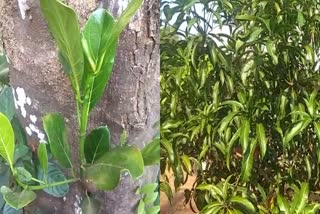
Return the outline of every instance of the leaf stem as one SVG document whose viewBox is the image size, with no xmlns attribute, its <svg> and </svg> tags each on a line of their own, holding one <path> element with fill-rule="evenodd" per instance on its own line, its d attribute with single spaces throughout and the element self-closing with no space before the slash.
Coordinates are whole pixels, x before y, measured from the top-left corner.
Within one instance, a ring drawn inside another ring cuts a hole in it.
<svg viewBox="0 0 320 214">
<path fill-rule="evenodd" d="M 22 189 L 35 190 L 40 190 L 56 186 L 63 185 L 69 183 L 75 182 L 79 180 L 77 179 L 70 179 L 54 183 L 47 184 L 35 186 L 29 186 L 23 183 L 17 178 L 16 179 L 17 183 L 22 187 L 24 188 Z"/>
<path fill-rule="evenodd" d="M 84 147 L 88 122 L 90 109 L 90 105 L 93 87 L 95 77 L 93 74 L 89 74 L 85 85 L 86 85 L 82 108 L 81 114 L 80 131 L 80 155 L 81 163 L 84 164 L 86 163 L 84 151 Z"/>
</svg>

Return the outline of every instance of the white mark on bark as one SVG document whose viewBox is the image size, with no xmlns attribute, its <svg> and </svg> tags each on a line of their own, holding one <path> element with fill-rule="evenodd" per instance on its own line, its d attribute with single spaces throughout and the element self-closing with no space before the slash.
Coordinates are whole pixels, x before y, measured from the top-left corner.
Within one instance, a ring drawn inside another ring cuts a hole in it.
<svg viewBox="0 0 320 214">
<path fill-rule="evenodd" d="M 25 128 L 28 135 L 31 136 L 32 136 L 32 132 L 30 128 L 28 127 Z"/>
<path fill-rule="evenodd" d="M 23 88 L 18 87 L 16 90 L 17 96 L 17 100 L 15 96 L 14 95 L 15 101 L 15 106 L 19 108 L 20 106 L 21 114 L 25 119 L 27 114 L 25 107 L 26 101 L 26 96 L 25 92 Z"/>
<path fill-rule="evenodd" d="M 74 208 L 75 214 L 82 214 L 82 210 L 80 206 L 82 199 L 83 198 L 77 195 L 76 196 L 76 201 L 74 203 Z"/>
<path fill-rule="evenodd" d="M 27 0 L 18 0 L 18 3 L 21 16 L 23 20 L 26 18 L 26 13 L 29 9 L 30 11 L 30 8 L 27 3 Z"/>
<path fill-rule="evenodd" d="M 35 124 L 37 120 L 37 117 L 34 115 L 30 115 L 30 120 L 33 121 L 31 122 Z"/>
</svg>

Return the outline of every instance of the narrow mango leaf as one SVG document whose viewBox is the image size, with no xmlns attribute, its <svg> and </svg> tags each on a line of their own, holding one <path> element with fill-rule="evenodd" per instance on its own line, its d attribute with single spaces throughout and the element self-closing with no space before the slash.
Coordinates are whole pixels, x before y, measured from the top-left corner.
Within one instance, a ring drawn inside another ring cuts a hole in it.
<svg viewBox="0 0 320 214">
<path fill-rule="evenodd" d="M 219 213 L 222 208 L 223 208 L 223 204 L 222 204 L 218 202 L 215 202 L 211 203 L 204 207 L 201 211 L 202 214 L 215 214 Z"/>
<path fill-rule="evenodd" d="M 257 20 L 256 16 L 251 15 L 247 14 L 241 14 L 243 15 L 238 15 L 234 18 L 237 20 L 242 21 L 255 21 Z"/>
<path fill-rule="evenodd" d="M 252 167 L 253 167 L 254 153 L 256 146 L 257 140 L 255 139 L 251 142 L 250 149 L 246 151 L 242 161 L 241 174 L 241 178 L 244 182 L 248 181 L 251 175 Z"/>
<path fill-rule="evenodd" d="M 250 123 L 248 119 L 247 121 L 246 117 L 243 122 L 243 125 L 241 126 L 240 141 L 244 154 L 246 152 L 249 144 L 250 125 Z"/>
<path fill-rule="evenodd" d="M 78 92 L 81 81 L 83 73 L 83 65 L 84 61 L 81 43 L 80 32 L 79 26 L 76 14 L 73 9 L 69 7 L 59 0 L 40 0 L 40 5 L 42 12 L 47 20 L 49 28 L 52 34 L 55 39 L 60 51 L 60 55 L 61 61 L 68 75 L 74 90 Z"/>
<path fill-rule="evenodd" d="M 286 148 L 291 140 L 292 140 L 294 136 L 295 136 L 300 133 L 302 126 L 303 128 L 303 121 L 299 121 L 301 122 L 296 123 L 292 129 L 286 133 L 286 134 L 283 139 L 283 147 Z"/>
<path fill-rule="evenodd" d="M 10 122 L 4 114 L 0 113 L 0 155 L 6 160 L 12 170 L 13 168 L 14 153 L 15 147 L 14 136 L 14 132 L 10 123 Z"/>
<path fill-rule="evenodd" d="M 94 163 L 94 161 L 98 159 L 104 155 L 105 153 L 109 151 L 110 147 L 111 138 L 109 129 L 105 126 L 104 126 L 93 130 L 86 138 L 85 143 L 85 156 L 87 163 Z"/>
<path fill-rule="evenodd" d="M 305 159 L 306 166 L 306 170 L 308 175 L 308 181 L 311 177 L 312 171 L 310 161 L 308 156 L 306 156 Z"/>
<path fill-rule="evenodd" d="M 259 144 L 261 156 L 262 160 L 263 159 L 265 155 L 267 146 L 267 141 L 265 133 L 265 131 L 264 127 L 262 123 L 260 123 L 256 125 L 256 129 L 257 137 Z"/>
<path fill-rule="evenodd" d="M 67 135 L 64 120 L 59 113 L 51 113 L 51 114 L 47 114 L 43 119 L 43 126 L 47 135 L 51 151 L 54 157 L 58 160 L 61 165 L 67 168 L 68 168 L 72 167 L 72 163 L 70 159 L 70 154 L 69 145 L 67 141 Z"/>
<path fill-rule="evenodd" d="M 160 139 L 154 139 L 153 141 L 143 148 L 141 152 L 144 160 L 144 165 L 147 166 L 153 165 L 159 163 L 160 161 Z"/>
<path fill-rule="evenodd" d="M 268 40 L 266 44 L 268 54 L 270 55 L 273 61 L 273 64 L 277 65 L 278 63 L 278 58 L 276 54 L 276 50 L 274 42 L 270 40 Z"/>
<path fill-rule="evenodd" d="M 234 134 L 229 142 L 228 142 L 226 154 L 226 164 L 228 169 L 230 170 L 230 162 L 232 150 L 234 145 L 236 141 L 239 137 L 241 132 L 241 129 L 238 129 L 235 134 Z"/>
<path fill-rule="evenodd" d="M 192 165 L 190 160 L 188 156 L 186 155 L 182 155 L 181 158 L 183 164 L 188 174 L 189 172 L 189 174 L 192 173 Z"/>
<path fill-rule="evenodd" d="M 21 192 L 14 192 L 9 188 L 5 186 L 2 186 L 0 190 L 7 204 L 16 209 L 20 209 L 24 207 L 36 199 L 36 195 L 33 191 L 25 190 Z"/>
<path fill-rule="evenodd" d="M 45 175 L 47 174 L 48 166 L 48 157 L 46 145 L 45 143 L 40 143 L 38 147 L 37 154 L 40 165 L 42 170 Z"/>
<path fill-rule="evenodd" d="M 230 198 L 230 202 L 241 206 L 241 207 L 245 208 L 247 214 L 251 214 L 252 212 L 252 214 L 256 213 L 256 210 L 253 204 L 247 199 L 243 197 L 239 196 L 234 196 Z"/>
<path fill-rule="evenodd" d="M 285 214 L 290 214 L 290 209 L 288 203 L 285 198 L 282 197 L 280 193 L 278 193 L 277 196 L 277 203 L 280 210 L 282 212 Z"/>
<path fill-rule="evenodd" d="M 160 187 L 160 191 L 164 193 L 165 193 L 165 194 L 169 200 L 170 202 L 170 204 L 173 197 L 173 193 L 171 188 L 169 184 L 170 183 L 161 182 Z"/>
<path fill-rule="evenodd" d="M 144 169 L 144 165 L 143 158 L 139 150 L 135 147 L 131 147 L 125 146 L 127 147 L 118 147 L 113 149 L 106 153 L 92 165 L 89 165 L 85 170 L 85 178 L 91 182 L 100 190 L 111 190 L 115 188 L 118 184 L 120 180 L 120 173 L 125 170 L 129 172 L 134 180 L 143 174 Z"/>
<path fill-rule="evenodd" d="M 218 131 L 220 134 L 221 135 L 225 130 L 228 126 L 229 124 L 234 118 L 238 113 L 239 112 L 233 112 L 229 113 L 226 117 L 224 117 L 220 123 L 220 126 Z"/>
<path fill-rule="evenodd" d="M 301 187 L 299 192 L 295 193 L 292 204 L 290 209 L 291 213 L 295 212 L 297 213 L 301 213 L 306 205 L 307 201 L 308 201 L 309 191 L 309 187 L 308 183 L 305 182 L 301 184 Z"/>
</svg>

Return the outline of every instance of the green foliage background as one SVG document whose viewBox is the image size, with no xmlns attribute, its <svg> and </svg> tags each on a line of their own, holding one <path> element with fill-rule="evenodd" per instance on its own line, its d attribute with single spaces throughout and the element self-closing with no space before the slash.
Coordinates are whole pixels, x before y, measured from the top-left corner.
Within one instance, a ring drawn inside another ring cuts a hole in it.
<svg viewBox="0 0 320 214">
<path fill-rule="evenodd" d="M 273 0 L 269 1 L 213 0 L 176 0 L 174 1 L 162 1 L 161 54 L 161 97 L 162 189 L 167 189 L 167 179 L 165 175 L 165 167 L 171 168 L 175 175 L 175 186 L 178 187 L 185 182 L 188 174 L 196 173 L 197 181 L 193 194 L 200 209 L 204 207 L 203 213 L 226 212 L 234 209 L 244 213 L 256 212 L 275 213 L 282 211 L 289 213 L 316 213 L 318 204 L 307 204 L 308 193 L 314 195 L 319 187 L 320 169 L 320 159 L 319 64 L 320 1 Z M 283 195 L 286 200 L 293 200 L 292 210 L 286 208 L 281 201 Z M 241 202 L 231 200 L 234 196 L 240 197 Z M 292 192 L 296 192 L 296 197 L 292 197 Z M 216 195 L 224 196 L 218 200 Z M 205 188 L 200 185 L 210 185 Z"/>
</svg>

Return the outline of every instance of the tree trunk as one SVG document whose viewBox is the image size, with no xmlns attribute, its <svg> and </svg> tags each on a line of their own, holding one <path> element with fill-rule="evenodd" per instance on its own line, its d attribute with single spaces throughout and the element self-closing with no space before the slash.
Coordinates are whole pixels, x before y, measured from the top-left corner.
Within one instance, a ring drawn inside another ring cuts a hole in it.
<svg viewBox="0 0 320 214">
<path fill-rule="evenodd" d="M 69 83 L 58 61 L 56 47 L 41 13 L 38 0 L 26 0 L 29 9 L 25 14 L 25 19 L 22 19 L 24 12 L 16 1 L 6 0 L 0 0 L 0 32 L 2 32 L 5 49 L 12 66 L 11 73 L 11 84 L 16 92 L 16 99 L 23 99 L 23 90 L 32 102 L 19 107 L 18 112 L 26 129 L 33 134 L 29 138 L 30 145 L 36 146 L 42 133 L 41 117 L 47 112 L 60 112 L 65 117 L 69 131 L 69 141 L 74 161 L 78 161 L 78 150 L 76 116 L 74 109 L 73 94 Z M 120 38 L 115 65 L 109 85 L 104 97 L 92 114 L 89 129 L 102 125 L 108 125 L 112 134 L 112 143 L 117 144 L 123 129 L 127 131 L 129 138 L 129 143 L 137 145 L 141 148 L 151 140 L 156 131 L 152 127 L 159 119 L 160 109 L 159 64 L 159 0 L 146 0 L 144 4 Z M 134 193 L 137 186 L 149 182 L 155 182 L 159 166 L 147 168 L 143 177 L 133 182 L 129 176 L 124 174 L 120 185 L 115 191 L 101 194 L 104 204 L 102 213 L 134 213 L 139 198 Z M 42 193 L 34 206 L 45 210 L 47 206 L 51 211 L 47 210 L 43 213 L 77 213 L 79 202 L 78 198 L 84 194 L 80 185 L 75 185 L 67 196 L 65 202 L 61 199 L 48 198 L 46 194 Z M 108 9 L 117 17 L 126 6 L 129 1 L 117 0 L 101 2 L 97 5 L 94 0 L 69 0 L 68 3 L 75 8 L 79 16 L 81 27 L 87 18 L 88 14 L 98 6 L 102 6 Z"/>
</svg>

